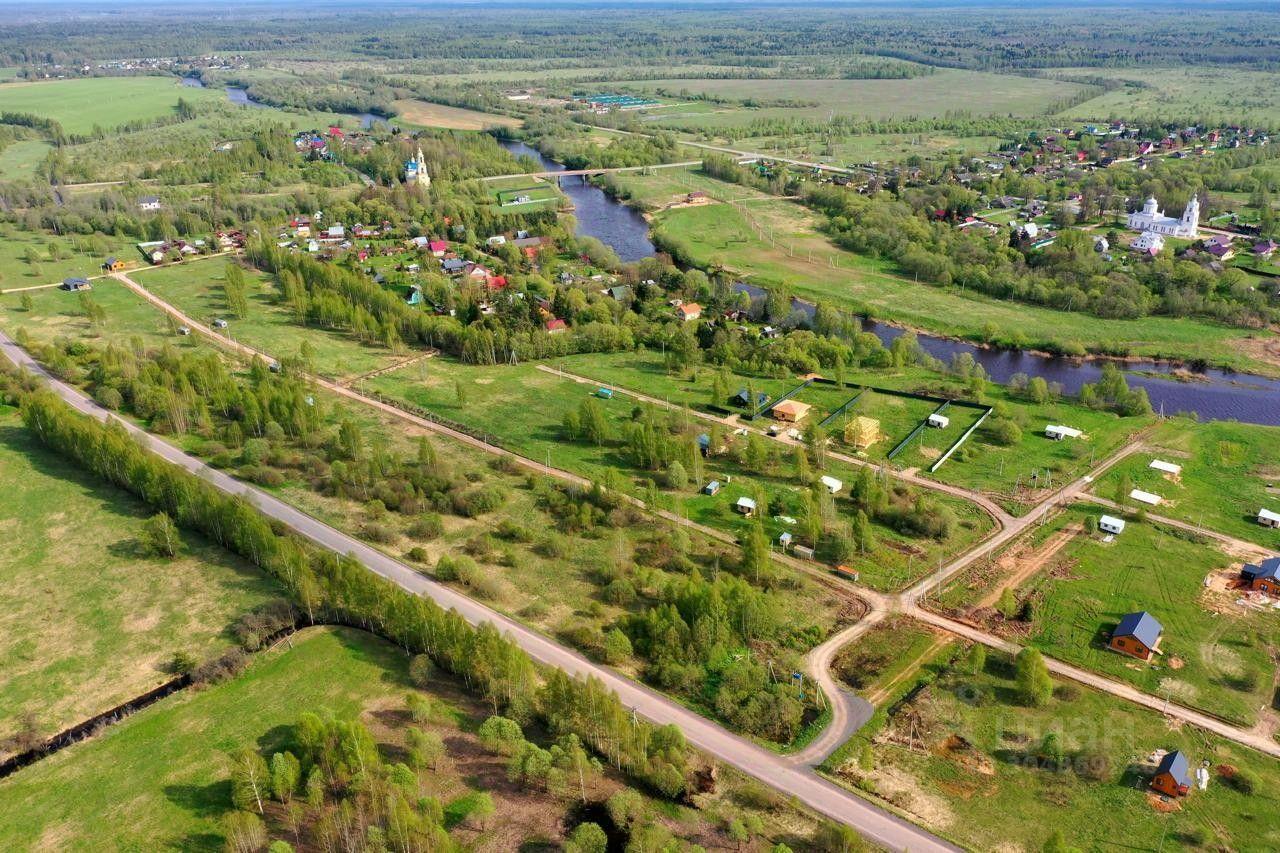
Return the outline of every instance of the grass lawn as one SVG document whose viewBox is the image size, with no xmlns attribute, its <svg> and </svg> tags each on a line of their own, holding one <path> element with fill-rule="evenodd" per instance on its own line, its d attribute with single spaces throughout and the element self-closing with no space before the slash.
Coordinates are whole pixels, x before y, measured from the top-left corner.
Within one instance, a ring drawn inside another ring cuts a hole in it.
<svg viewBox="0 0 1280 853">
<path fill-rule="evenodd" d="M 477 131 L 492 127 L 519 127 L 524 123 L 521 119 L 457 107 L 434 103 L 417 99 L 406 99 L 393 102 L 399 122 L 415 126 L 462 130 Z"/>
<path fill-rule="evenodd" d="M 0 226 L 0 291 L 33 286 L 58 283 L 67 277 L 97 275 L 106 256 L 114 254 L 131 261 L 138 257 L 131 241 L 101 236 L 103 254 L 78 253 L 71 239 L 56 237 L 50 234 L 23 231 L 11 226 Z M 53 261 L 50 255 L 50 245 L 57 246 L 59 258 Z M 35 251 L 35 261 L 26 259 L 31 250 Z"/>
<path fill-rule="evenodd" d="M 1103 319 L 1076 312 L 1062 312 L 914 282 L 897 274 L 888 260 L 872 259 L 836 248 L 820 231 L 821 217 L 794 203 L 780 199 L 744 205 L 722 204 L 674 209 L 655 216 L 654 232 L 681 246 L 699 266 L 721 266 L 759 287 L 784 286 L 790 293 L 915 328 L 972 340 L 982 340 L 986 325 L 1021 329 L 1035 349 L 1077 341 L 1087 348 L 1124 341 L 1134 355 L 1183 359 L 1202 358 L 1213 364 L 1273 374 L 1280 368 L 1250 355 L 1244 331 L 1193 319 L 1152 317 L 1130 320 Z M 747 216 L 775 242 L 758 237 Z"/>
<path fill-rule="evenodd" d="M 865 697 L 875 695 L 894 685 L 939 643 L 940 635 L 908 617 L 899 614 L 891 616 L 839 651 L 833 663 L 833 670 L 839 680 Z"/>
<path fill-rule="evenodd" d="M 1095 494 L 1113 500 L 1119 478 L 1127 474 L 1134 487 L 1160 495 L 1165 500 L 1151 512 L 1199 525 L 1280 551 L 1280 531 L 1260 526 L 1256 521 L 1258 510 L 1264 507 L 1280 514 L 1280 459 L 1275 451 L 1280 430 L 1263 426 L 1217 421 L 1200 423 L 1176 418 L 1160 425 L 1149 438 L 1150 452 L 1137 453 L 1125 460 L 1094 486 Z M 1182 466 L 1181 475 L 1174 477 L 1149 467 L 1155 458 Z"/>
<path fill-rule="evenodd" d="M 617 441 L 598 447 L 582 442 L 565 441 L 561 424 L 564 416 L 592 395 L 591 387 L 537 369 L 533 366 L 472 367 L 437 358 L 371 379 L 366 385 L 390 397 L 404 400 L 483 432 L 516 452 L 601 482 L 613 471 L 623 473 L 624 487 L 643 497 L 643 480 L 659 476 L 634 467 Z M 733 479 L 716 497 L 694 493 L 695 483 L 679 494 L 663 488 L 666 505 L 703 524 L 738 534 L 748 523 L 732 509 L 735 500 L 762 487 L 769 498 L 770 510 L 765 526 L 772 539 L 789 527 L 774 516 L 799 516 L 801 503 L 800 487 L 790 475 L 793 450 L 771 444 L 783 456 L 770 474 L 749 474 L 725 455 L 707 460 L 700 480 L 694 470 L 688 473 L 699 482 Z M 947 542 L 910 538 L 878 525 L 876 531 L 883 547 L 857 562 L 865 582 L 880 588 L 898 588 L 923 575 L 930 567 L 970 545 L 990 530 L 990 517 L 968 502 L 947 497 L 939 500 L 952 508 L 961 524 Z M 612 436 L 620 436 L 637 402 L 622 395 L 600 403 Z M 849 484 L 857 474 L 852 466 L 832 461 L 827 472 Z M 691 421 L 691 433 L 710 426 Z"/>
<path fill-rule="evenodd" d="M 1227 588 L 1243 561 L 1224 552 L 1219 545 L 1158 524 L 1131 519 L 1124 532 L 1109 542 L 1083 531 L 1086 517 L 1097 518 L 1105 509 L 1078 504 L 1013 548 L 994 580 L 982 566 L 962 575 L 944 597 L 944 602 L 974 604 L 1003 587 L 1013 571 L 1017 601 L 1030 609 L 1031 621 L 1002 619 L 984 607 L 972 611 L 973 618 L 989 621 L 994 628 L 1026 639 L 1046 654 L 1131 683 L 1149 693 L 1210 712 L 1241 725 L 1251 725 L 1272 699 L 1275 666 L 1267 649 L 1280 642 L 1280 624 L 1274 614 L 1236 605 L 1238 594 Z M 1146 664 L 1107 649 L 1106 639 L 1124 613 L 1147 610 L 1164 626 L 1162 653 Z"/>
<path fill-rule="evenodd" d="M 398 358 L 387 348 L 366 346 L 339 332 L 331 332 L 297 325 L 291 312 L 275 303 L 276 287 L 269 276 L 246 270 L 246 279 L 249 285 L 249 315 L 244 320 L 229 319 L 229 328 L 223 331 L 241 342 L 279 358 L 297 355 L 304 340 L 314 349 L 314 369 L 322 376 L 339 379 L 356 376 L 387 366 Z M 216 317 L 227 318 L 221 287 L 227 261 L 214 258 L 185 264 L 137 271 L 130 274 L 134 280 L 194 319 L 207 323 Z M 113 282 L 105 286 L 124 287 Z"/>
<path fill-rule="evenodd" d="M 945 668 L 937 679 L 893 711 L 873 744 L 874 770 L 859 769 L 855 756 L 841 762 L 832 776 L 844 785 L 877 792 L 872 796 L 967 848 L 981 850 L 1040 850 L 1054 829 L 1062 829 L 1068 844 L 1087 850 L 1124 848 L 1155 851 L 1163 837 L 1166 848 L 1269 850 L 1280 846 L 1280 824 L 1268 817 L 1279 807 L 1280 763 L 1191 726 L 1172 726 L 1159 714 L 1075 685 L 1062 685 L 1046 707 L 1030 708 L 1017 701 L 1011 662 L 993 655 L 977 675 L 966 674 L 961 667 Z M 1152 797 L 1146 786 L 1154 770 L 1153 751 L 1183 749 L 1193 768 L 1207 760 L 1211 778 L 1206 791 L 1195 791 L 1172 808 Z M 1072 763 L 1059 771 L 1039 764 L 1033 754 L 1048 733 L 1055 733 Z M 1242 794 L 1224 778 L 1237 768 L 1253 774 L 1259 783 L 1253 795 Z M 1080 759 L 1081 753 L 1091 761 L 1092 773 Z"/>
<path fill-rule="evenodd" d="M 124 492 L 105 485 L 48 451 L 29 435 L 12 409 L 0 413 L 0 490 L 7 497 L 0 508 L 0 526 L 7 546 L 0 553 L 0 593 L 8 604 L 0 615 L 0 693 L 5 699 L 0 717 L 0 739 L 15 732 L 20 715 L 33 712 L 42 732 L 48 735 L 151 689 L 170 678 L 167 666 L 175 651 L 186 651 L 202 660 L 230 645 L 225 629 L 237 616 L 274 597 L 275 585 L 252 566 L 192 534 L 184 534 L 184 550 L 176 560 L 156 560 L 141 553 L 138 538 L 149 509 Z"/>
<path fill-rule="evenodd" d="M 225 100 L 222 90 L 183 87 L 176 78 L 140 76 L 89 78 L 34 82 L 16 82 L 0 85 L 0 110 L 34 114 L 58 121 L 67 133 L 86 134 L 98 127 L 109 129 L 133 121 L 154 119 L 174 115 L 179 98 L 193 102 Z"/>
</svg>

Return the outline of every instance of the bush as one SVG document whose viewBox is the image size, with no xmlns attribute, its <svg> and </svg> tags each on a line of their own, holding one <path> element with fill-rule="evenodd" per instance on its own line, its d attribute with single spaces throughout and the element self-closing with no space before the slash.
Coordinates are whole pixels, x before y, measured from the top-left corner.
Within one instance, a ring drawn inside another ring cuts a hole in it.
<svg viewBox="0 0 1280 853">
<path fill-rule="evenodd" d="M 379 522 L 367 522 L 362 527 L 361 533 L 363 537 L 373 542 L 381 544 L 387 544 L 395 542 L 398 536 L 395 530 L 389 525 Z"/>
<path fill-rule="evenodd" d="M 457 514 L 473 518 L 493 512 L 502 506 L 506 499 L 506 491 L 495 483 L 479 486 L 462 493 L 453 495 L 453 506 Z"/>
<path fill-rule="evenodd" d="M 442 517 L 437 513 L 424 513 L 415 519 L 408 529 L 409 536 L 416 539 L 428 541 L 435 539 L 442 535 L 444 530 Z"/>
<path fill-rule="evenodd" d="M 632 583 L 624 578 L 618 578 L 607 585 L 603 592 L 604 599 L 612 604 L 623 606 L 633 603 L 636 597 L 636 592 Z"/>
<path fill-rule="evenodd" d="M 529 528 L 510 519 L 503 519 L 498 525 L 496 529 L 496 534 L 501 538 L 511 541 L 527 543 L 533 541 L 534 537 L 534 532 Z"/>
<path fill-rule="evenodd" d="M 412 561 L 420 563 L 424 563 L 428 561 L 430 556 L 426 549 L 420 546 L 414 546 L 405 554 L 406 558 Z"/>
<path fill-rule="evenodd" d="M 464 575 L 473 576 L 478 570 L 476 563 L 471 558 L 464 555 L 451 555 L 447 554 L 440 557 L 435 568 L 435 576 L 442 581 L 462 581 Z"/>
</svg>

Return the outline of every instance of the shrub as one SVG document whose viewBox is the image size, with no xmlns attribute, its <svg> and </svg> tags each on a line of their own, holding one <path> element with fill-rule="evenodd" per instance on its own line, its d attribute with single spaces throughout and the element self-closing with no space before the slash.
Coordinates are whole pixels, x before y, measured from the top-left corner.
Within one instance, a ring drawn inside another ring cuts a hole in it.
<svg viewBox="0 0 1280 853">
<path fill-rule="evenodd" d="M 412 561 L 420 563 L 424 563 L 428 561 L 430 556 L 426 549 L 420 546 L 413 546 L 406 554 L 406 558 Z"/>
<path fill-rule="evenodd" d="M 464 575 L 472 575 L 478 570 L 474 560 L 464 555 L 451 555 L 447 554 L 440 557 L 435 568 L 435 576 L 442 581 L 462 581 Z"/>
<path fill-rule="evenodd" d="M 636 599 L 636 592 L 632 583 L 624 578 L 618 578 L 610 583 L 604 588 L 603 595 L 605 600 L 616 605 L 623 606 L 631 604 Z"/>
<path fill-rule="evenodd" d="M 398 536 L 394 529 L 388 525 L 380 522 L 367 522 L 362 527 L 362 536 L 371 541 L 381 544 L 388 544 L 396 541 Z"/>
<path fill-rule="evenodd" d="M 439 537 L 444 533 L 442 517 L 437 513 L 432 512 L 419 515 L 408 528 L 408 533 L 412 538 L 429 541 Z"/>
</svg>

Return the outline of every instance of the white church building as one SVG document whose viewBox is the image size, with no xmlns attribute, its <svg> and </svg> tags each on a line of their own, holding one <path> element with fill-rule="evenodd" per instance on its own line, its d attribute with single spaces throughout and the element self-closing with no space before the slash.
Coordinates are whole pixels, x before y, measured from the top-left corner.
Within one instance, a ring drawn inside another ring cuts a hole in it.
<svg viewBox="0 0 1280 853">
<path fill-rule="evenodd" d="M 404 168 L 404 179 L 406 183 L 419 185 L 424 188 L 429 187 L 431 180 L 427 170 L 421 146 L 419 145 L 416 152 L 416 158 L 406 161 Z"/>
<path fill-rule="evenodd" d="M 1140 212 L 1133 212 L 1128 215 L 1128 229 L 1171 237 L 1190 239 L 1196 239 L 1198 235 L 1198 223 L 1200 210 L 1198 198 L 1193 194 L 1180 219 L 1167 216 L 1162 213 L 1155 198 L 1148 198 Z"/>
</svg>

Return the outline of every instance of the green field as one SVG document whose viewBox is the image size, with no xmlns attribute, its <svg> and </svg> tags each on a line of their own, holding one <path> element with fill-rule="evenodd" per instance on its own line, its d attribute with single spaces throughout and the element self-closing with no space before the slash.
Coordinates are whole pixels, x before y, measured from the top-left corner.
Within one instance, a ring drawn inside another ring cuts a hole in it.
<svg viewBox="0 0 1280 853">
<path fill-rule="evenodd" d="M 407 659 L 400 650 L 363 632 L 345 629 L 315 629 L 296 636 L 290 644 L 260 656 L 243 676 L 199 691 L 187 691 L 164 700 L 107 731 L 104 735 L 63 751 L 0 783 L 0 835 L 11 848 L 221 850 L 220 818 L 230 807 L 228 752 L 245 745 L 280 749 L 282 727 L 293 724 L 303 711 L 329 711 L 341 717 L 352 717 L 365 708 L 385 703 L 407 689 Z"/>
<path fill-rule="evenodd" d="M 1233 422 L 1189 423 L 1179 418 L 1161 425 L 1148 439 L 1149 452 L 1138 453 L 1123 461 L 1092 488 L 1098 496 L 1114 500 L 1116 486 L 1121 476 L 1127 476 L 1134 487 L 1160 495 L 1165 500 L 1150 512 L 1202 526 L 1280 551 L 1280 531 L 1260 526 L 1255 519 L 1261 507 L 1280 513 L 1280 458 L 1276 454 L 1277 429 Z M 1183 466 L 1177 478 L 1149 467 L 1156 458 Z"/>
<path fill-rule="evenodd" d="M 1124 532 L 1108 543 L 1098 534 L 1084 533 L 1085 520 L 1108 510 L 1081 504 L 1070 509 L 1009 552 L 1007 572 L 1029 565 L 1036 570 L 1014 590 L 1018 602 L 1030 608 L 1031 622 L 1002 620 L 983 609 L 974 615 L 1022 636 L 1045 654 L 1129 682 L 1143 690 L 1248 726 L 1272 699 L 1275 665 L 1267 651 L 1280 637 L 1273 615 L 1234 604 L 1237 594 L 1224 587 L 1237 575 L 1242 560 L 1227 554 L 1214 542 L 1153 523 L 1131 519 Z M 1124 614 L 1146 609 L 1165 627 L 1160 655 L 1146 664 L 1107 649 L 1105 638 Z M 998 572 L 989 576 L 981 566 L 962 575 L 944 597 L 944 601 L 976 603 L 1005 585 Z"/>
<path fill-rule="evenodd" d="M 1034 348 L 1077 342 L 1089 348 L 1123 341 L 1133 354 L 1176 359 L 1202 358 L 1211 363 L 1275 375 L 1280 366 L 1256 358 L 1247 351 L 1248 337 L 1245 331 L 1194 319 L 1149 317 L 1133 320 L 1103 319 L 1076 312 L 1062 312 L 914 282 L 895 273 L 889 261 L 860 256 L 835 247 L 819 230 L 821 218 L 794 203 L 779 199 L 744 205 L 721 204 L 670 210 L 655 217 L 654 232 L 683 248 L 698 266 L 719 266 L 761 287 L 782 286 L 793 294 L 920 329 L 973 340 L 983 340 L 986 328 L 1021 329 Z M 623 187 L 631 178 L 616 176 Z"/>
<path fill-rule="evenodd" d="M 1066 111 L 1064 116 L 1086 120 L 1105 120 L 1115 118 L 1129 120 L 1159 117 L 1172 120 L 1194 117 L 1210 124 L 1240 122 L 1248 126 L 1259 124 L 1270 126 L 1280 122 L 1280 75 L 1273 71 L 1257 71 L 1234 67 L 1182 66 L 1108 69 L 1103 67 L 1058 69 L 1058 73 L 1108 77 L 1121 81 L 1136 80 L 1145 85 L 1124 87 L 1084 102 Z"/>
<path fill-rule="evenodd" d="M 229 319 L 229 326 L 221 333 L 278 358 L 297 356 L 304 339 L 314 350 L 314 369 L 322 376 L 339 379 L 360 375 L 393 364 L 397 356 L 382 346 L 366 346 L 340 332 L 330 332 L 298 326 L 289 310 L 276 304 L 276 289 L 270 276 L 246 272 L 250 313 L 245 319 L 228 318 L 221 288 L 226 263 L 224 259 L 214 258 L 193 263 L 136 271 L 130 274 L 134 280 L 196 321 L 208 324 L 215 318 Z M 103 285 L 124 288 L 114 281 Z"/>
<path fill-rule="evenodd" d="M 138 256 L 130 240 L 100 236 L 93 241 L 101 251 L 91 251 L 93 243 L 81 243 L 78 251 L 76 240 L 50 235 L 0 227 L 0 290 L 6 291 L 39 285 L 60 283 L 65 277 L 97 275 L 106 256 L 113 254 L 131 260 Z M 50 253 L 50 245 L 56 246 L 57 260 Z"/>
<path fill-rule="evenodd" d="M 797 134 L 786 136 L 751 136 L 749 143 L 751 149 L 799 160 L 843 164 L 892 161 L 900 162 L 910 157 L 919 157 L 927 160 L 955 155 L 966 156 L 983 154 L 996 150 L 1004 140 L 995 136 L 957 136 L 945 133 L 936 132 L 925 134 L 872 134 L 828 137 L 822 134 Z"/>
<path fill-rule="evenodd" d="M 874 770 L 861 769 L 856 751 L 838 760 L 833 779 L 858 789 L 971 850 L 1040 850 L 1056 828 L 1061 828 L 1069 845 L 1086 850 L 1129 849 L 1155 851 L 1164 837 L 1164 849 L 1274 850 L 1280 843 L 1280 823 L 1263 817 L 1279 808 L 1280 764 L 1254 751 L 1189 726 L 1173 726 L 1159 714 L 1075 685 L 1061 684 L 1047 706 L 1033 709 L 1018 702 L 1011 663 L 991 652 L 982 671 L 975 675 L 941 663 L 939 676 L 890 714 L 872 747 Z M 1211 777 L 1206 791 L 1197 790 L 1170 811 L 1150 799 L 1146 786 L 1154 768 L 1153 751 L 1183 749 L 1193 768 L 1207 760 Z M 1057 769 L 1036 759 L 1038 748 L 1049 733 L 1055 733 L 1069 762 Z M 1227 772 L 1251 773 L 1258 783 L 1252 795 L 1242 793 L 1226 779 Z"/>
<path fill-rule="evenodd" d="M 66 132 L 76 134 L 88 133 L 97 128 L 112 129 L 128 122 L 173 116 L 180 98 L 192 102 L 223 101 L 226 95 L 220 90 L 183 87 L 176 78 L 142 76 L 89 78 L 28 83 L 22 82 L 0 84 L 0 110 L 33 114 L 52 119 L 60 123 Z"/>
<path fill-rule="evenodd" d="M 1049 103 L 1071 96 L 1084 88 L 1077 83 L 958 70 L 941 70 L 936 73 L 907 79 L 687 79 L 641 80 L 598 84 L 600 88 L 621 87 L 651 93 L 661 88 L 678 101 L 682 92 L 742 100 L 753 99 L 765 102 L 777 100 L 816 102 L 816 106 L 747 108 L 735 105 L 711 105 L 712 111 L 703 116 L 678 115 L 668 119 L 656 118 L 653 123 L 700 124 L 711 128 L 745 123 L 756 117 L 789 117 L 825 120 L 831 112 L 874 119 L 940 116 L 957 110 L 981 114 L 1041 115 Z M 677 108 L 682 115 L 690 111 L 683 105 Z"/>
<path fill-rule="evenodd" d="M 7 604 L 0 616 L 0 693 L 5 699 L 0 717 L 0 739 L 13 733 L 22 714 L 33 713 L 41 733 L 48 735 L 152 689 L 172 677 L 167 667 L 175 652 L 184 651 L 202 661 L 230 645 L 225 628 L 241 614 L 273 598 L 274 584 L 251 566 L 193 535 L 184 535 L 184 552 L 172 560 L 154 559 L 142 554 L 138 540 L 148 508 L 125 493 L 104 485 L 36 443 L 11 409 L 0 415 L 0 490 L 5 496 L 0 516 L 6 546 L 0 553 L 0 592 Z"/>
</svg>

